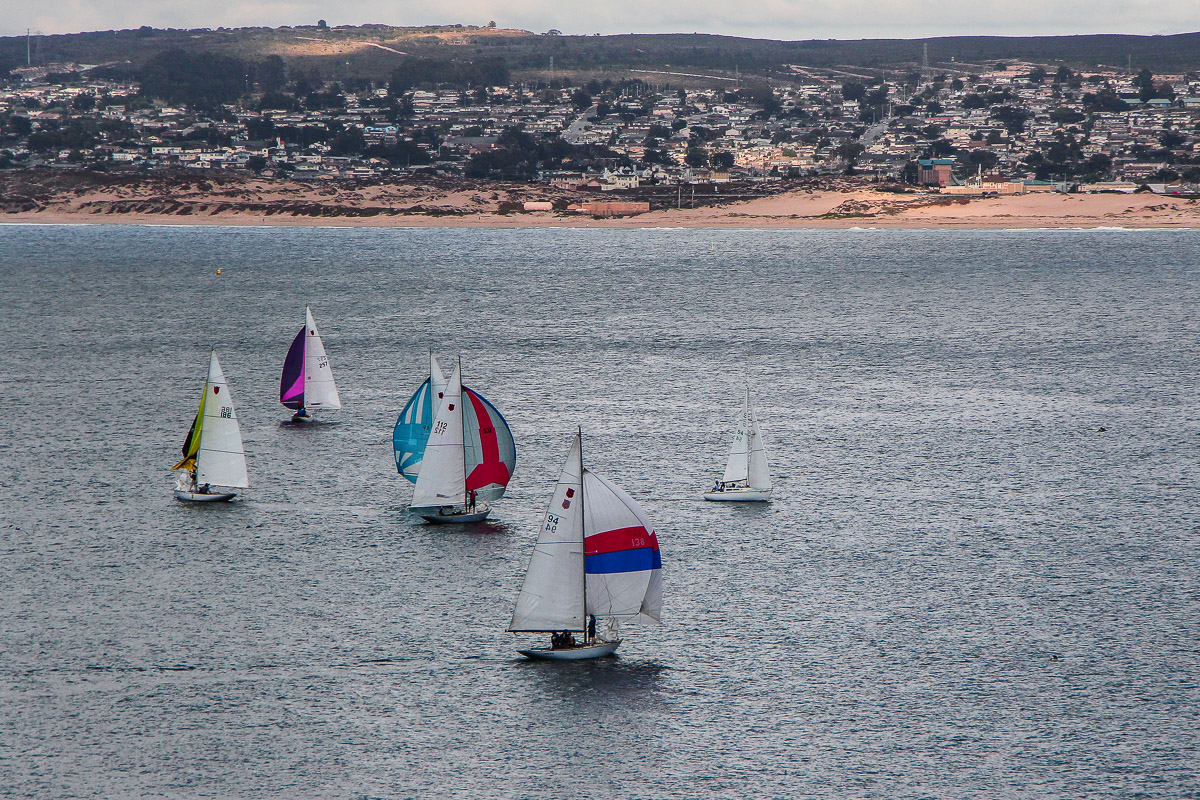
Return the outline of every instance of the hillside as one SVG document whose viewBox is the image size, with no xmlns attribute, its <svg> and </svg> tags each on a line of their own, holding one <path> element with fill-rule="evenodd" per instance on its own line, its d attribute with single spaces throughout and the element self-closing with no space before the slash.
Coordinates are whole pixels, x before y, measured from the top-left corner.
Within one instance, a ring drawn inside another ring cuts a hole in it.
<svg viewBox="0 0 1200 800">
<path fill-rule="evenodd" d="M 386 79 L 404 57 L 470 61 L 488 57 L 502 57 L 513 71 L 559 72 L 707 71 L 725 75 L 737 73 L 785 79 L 795 74 L 791 66 L 886 71 L 911 69 L 919 63 L 923 45 L 928 45 L 930 64 L 938 70 L 965 71 L 1007 60 L 1061 63 L 1074 68 L 1117 67 L 1148 68 L 1156 73 L 1200 70 L 1200 32 L 1163 36 L 1099 35 L 1031 37 L 949 37 L 914 40 L 889 39 L 776 41 L 701 34 L 633 34 L 606 36 L 565 36 L 504 29 L 452 26 L 414 28 L 368 25 L 352 27 L 322 28 L 315 26 L 228 29 L 164 30 L 147 28 L 37 37 L 33 48 L 36 61 L 138 66 L 157 54 L 172 48 L 230 56 L 252 61 L 274 54 L 283 57 L 291 68 L 313 69 L 330 78 Z M 0 37 L 0 70 L 25 63 L 26 37 Z"/>
</svg>

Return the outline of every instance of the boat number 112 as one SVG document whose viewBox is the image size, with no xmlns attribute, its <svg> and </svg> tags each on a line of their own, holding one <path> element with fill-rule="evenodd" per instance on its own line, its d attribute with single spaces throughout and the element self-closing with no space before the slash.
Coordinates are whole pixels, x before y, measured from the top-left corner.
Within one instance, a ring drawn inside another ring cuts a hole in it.
<svg viewBox="0 0 1200 800">
<path fill-rule="evenodd" d="M 446 421 L 438 421 L 434 427 L 433 434 L 439 435 L 445 432 L 448 427 Z"/>
</svg>

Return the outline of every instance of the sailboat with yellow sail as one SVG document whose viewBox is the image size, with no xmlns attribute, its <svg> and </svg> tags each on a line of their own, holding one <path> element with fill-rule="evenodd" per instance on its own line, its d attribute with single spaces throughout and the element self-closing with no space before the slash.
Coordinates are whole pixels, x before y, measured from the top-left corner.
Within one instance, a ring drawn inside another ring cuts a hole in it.
<svg viewBox="0 0 1200 800">
<path fill-rule="evenodd" d="M 197 502 L 213 502 L 228 501 L 236 497 L 236 492 L 224 491 L 212 487 L 249 488 L 244 448 L 234 406 L 227 381 L 214 349 L 210 355 L 209 369 L 196 415 L 182 447 L 183 459 L 172 468 L 178 472 L 175 487 L 175 496 L 178 500 Z"/>
</svg>

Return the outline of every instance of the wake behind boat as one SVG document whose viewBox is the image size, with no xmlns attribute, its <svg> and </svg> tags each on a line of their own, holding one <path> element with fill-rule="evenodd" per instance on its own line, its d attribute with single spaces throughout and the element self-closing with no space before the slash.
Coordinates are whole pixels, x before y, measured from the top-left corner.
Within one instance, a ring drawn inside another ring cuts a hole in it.
<svg viewBox="0 0 1200 800">
<path fill-rule="evenodd" d="M 518 653 L 532 659 L 561 661 L 590 659 L 612 655 L 622 642 L 618 635 L 619 622 L 659 623 L 662 601 L 661 560 L 657 537 L 643 511 L 629 495 L 610 482 L 582 467 L 581 432 L 577 432 L 557 483 L 536 543 L 508 631 L 551 633 L 551 646 L 519 649 Z M 597 622 L 603 620 L 606 630 L 598 634 Z M 575 632 L 583 634 L 583 641 L 575 641 Z"/>
<path fill-rule="evenodd" d="M 341 409 L 341 404 L 329 360 L 310 308 L 306 306 L 306 324 L 296 335 L 286 355 L 280 382 L 280 401 L 285 407 L 296 410 L 290 421 L 298 423 L 315 421 L 315 412 L 319 409 Z"/>
<path fill-rule="evenodd" d="M 750 400 L 749 388 L 747 388 L 743 409 L 738 419 L 728 461 L 722 479 L 714 484 L 711 490 L 702 496 L 708 501 L 743 502 L 766 502 L 771 500 L 772 484 L 761 434 Z"/>
<path fill-rule="evenodd" d="M 177 499 L 195 502 L 218 502 L 231 500 L 236 496 L 235 492 L 213 490 L 212 486 L 245 488 L 249 486 L 243 445 L 233 403 L 227 382 L 214 349 L 210 355 L 210 366 L 196 415 L 182 448 L 183 459 L 172 468 L 178 472 L 174 494 Z"/>
</svg>

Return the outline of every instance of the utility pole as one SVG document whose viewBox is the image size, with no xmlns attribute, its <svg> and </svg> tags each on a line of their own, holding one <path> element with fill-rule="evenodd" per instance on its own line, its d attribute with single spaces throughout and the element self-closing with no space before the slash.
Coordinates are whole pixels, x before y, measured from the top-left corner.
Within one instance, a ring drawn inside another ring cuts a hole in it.
<svg viewBox="0 0 1200 800">
<path fill-rule="evenodd" d="M 31 66 L 31 33 L 29 28 L 27 28 L 27 66 Z"/>
</svg>

